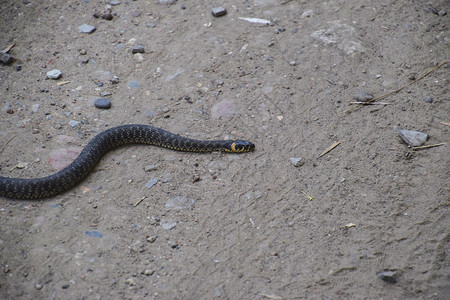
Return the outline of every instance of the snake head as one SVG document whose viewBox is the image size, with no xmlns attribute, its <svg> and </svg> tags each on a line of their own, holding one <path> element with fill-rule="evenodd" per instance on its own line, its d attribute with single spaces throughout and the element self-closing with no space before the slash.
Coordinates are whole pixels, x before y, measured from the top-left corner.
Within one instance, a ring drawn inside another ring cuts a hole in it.
<svg viewBox="0 0 450 300">
<path fill-rule="evenodd" d="M 228 152 L 237 153 L 241 153 L 253 151 L 255 149 L 255 145 L 252 143 L 248 141 L 238 140 L 231 140 L 229 146 L 228 146 L 226 151 Z"/>
</svg>

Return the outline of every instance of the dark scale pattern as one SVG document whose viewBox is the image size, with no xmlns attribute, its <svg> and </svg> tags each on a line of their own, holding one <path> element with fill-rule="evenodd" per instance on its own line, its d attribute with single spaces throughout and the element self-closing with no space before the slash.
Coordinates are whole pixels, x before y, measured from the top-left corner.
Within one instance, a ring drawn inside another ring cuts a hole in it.
<svg viewBox="0 0 450 300">
<path fill-rule="evenodd" d="M 253 151 L 255 147 L 251 142 L 238 140 L 198 140 L 186 138 L 152 126 L 146 125 L 124 125 L 105 130 L 93 138 L 87 145 L 80 154 L 69 166 L 54 174 L 46 177 L 33 179 L 24 179 L 4 177 L 0 177 L 0 196 L 18 199 L 36 199 L 54 196 L 70 189 L 83 180 L 92 170 L 104 154 L 112 149 L 125 144 L 147 144 L 159 146 L 179 151 L 202 152 L 221 151 L 239 153 Z"/>
</svg>

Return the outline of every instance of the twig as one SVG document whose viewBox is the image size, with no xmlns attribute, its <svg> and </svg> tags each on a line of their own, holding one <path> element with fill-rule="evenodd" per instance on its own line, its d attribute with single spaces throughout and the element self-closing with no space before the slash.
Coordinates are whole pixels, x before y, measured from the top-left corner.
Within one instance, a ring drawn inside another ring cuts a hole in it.
<svg viewBox="0 0 450 300">
<path fill-rule="evenodd" d="M 283 298 L 277 295 L 273 294 L 260 294 L 260 296 L 270 299 L 277 300 L 283 300 Z"/>
<path fill-rule="evenodd" d="M 14 43 L 10 45 L 4 49 L 1 51 L 5 53 L 9 53 L 9 51 L 14 47 L 16 43 L 14 41 Z"/>
<path fill-rule="evenodd" d="M 147 196 L 143 196 L 140 200 L 135 203 L 134 206 L 135 207 L 141 203 L 146 197 Z"/>
<path fill-rule="evenodd" d="M 354 102 L 350 102 L 347 104 L 351 104 L 368 105 L 389 105 L 393 103 L 381 102 L 366 102 L 356 101 Z"/>
<path fill-rule="evenodd" d="M 334 143 L 319 155 L 319 158 L 326 154 L 332 150 L 340 144 L 340 142 L 334 142 Z"/>
<path fill-rule="evenodd" d="M 447 144 L 445 143 L 441 143 L 437 144 L 423 146 L 413 147 L 410 149 L 414 150 L 418 150 L 430 148 L 435 147 L 441 146 Z"/>
<path fill-rule="evenodd" d="M 414 80 L 403 86 L 398 89 L 383 95 L 376 97 L 365 102 L 366 103 L 371 103 L 384 98 L 388 96 L 399 92 L 410 85 L 411 85 L 417 82 L 427 76 L 434 71 L 439 68 L 448 63 L 446 62 L 448 61 L 444 61 L 437 66 L 427 72 L 421 76 Z M 359 108 L 363 106 L 359 106 L 359 107 L 354 108 L 344 111 L 344 113 L 347 113 Z"/>
</svg>

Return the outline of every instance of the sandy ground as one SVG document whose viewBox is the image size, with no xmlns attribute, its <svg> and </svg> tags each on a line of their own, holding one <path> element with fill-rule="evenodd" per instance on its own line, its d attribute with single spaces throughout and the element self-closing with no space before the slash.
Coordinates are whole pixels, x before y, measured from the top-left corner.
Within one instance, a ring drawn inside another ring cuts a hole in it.
<svg viewBox="0 0 450 300">
<path fill-rule="evenodd" d="M 449 1 L 332 1 L 234 0 L 222 2 L 228 13 L 221 17 L 211 16 L 212 4 L 205 0 L 186 1 L 164 6 L 155 0 L 122 1 L 108 8 L 108 1 L 5 0 L 0 2 L 0 49 L 16 43 L 9 53 L 16 59 L 10 65 L 0 65 L 0 175 L 27 178 L 50 175 L 73 158 L 94 135 L 112 126 L 131 123 L 151 124 L 185 136 L 206 139 L 242 138 L 256 143 L 256 152 L 241 155 L 181 153 L 150 146 L 126 146 L 109 153 L 81 185 L 57 197 L 39 201 L 0 199 L 0 299 L 304 299 L 443 299 L 450 294 L 449 144 L 416 152 L 403 143 L 394 128 L 417 130 L 430 135 L 425 145 L 450 142 L 449 64 L 444 65 L 416 83 L 379 101 L 390 104 L 359 107 L 349 104 L 360 90 L 376 97 L 397 89 L 449 59 Z M 109 110 L 95 108 L 93 102 L 103 94 L 113 102 Z M 47 71 L 58 69 L 64 74 L 57 80 L 46 79 Z M 79 33 L 78 26 L 87 24 L 97 27 L 94 33 Z M 114 19 L 110 21 L 100 16 L 110 8 Z M 141 44 L 146 52 L 133 54 L 131 48 Z M 335 142 L 341 143 L 319 159 L 320 154 Z M 378 272 L 393 271 L 393 277 L 379 278 Z M 255 18 L 271 21 L 267 24 L 240 18 Z M 290 158 L 302 158 L 296 167 Z"/>
</svg>

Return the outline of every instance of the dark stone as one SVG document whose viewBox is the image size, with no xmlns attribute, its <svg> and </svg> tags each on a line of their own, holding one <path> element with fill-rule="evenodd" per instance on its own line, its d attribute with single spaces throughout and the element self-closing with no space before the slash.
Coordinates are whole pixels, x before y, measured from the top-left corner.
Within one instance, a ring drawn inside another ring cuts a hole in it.
<svg viewBox="0 0 450 300">
<path fill-rule="evenodd" d="M 101 15 L 102 19 L 108 20 L 112 20 L 113 19 L 113 15 L 109 12 L 105 12 L 107 13 L 104 13 Z"/>
<path fill-rule="evenodd" d="M 424 96 L 426 97 L 423 97 L 423 101 L 424 101 L 428 103 L 432 103 L 433 102 L 433 98 L 428 96 Z"/>
<path fill-rule="evenodd" d="M 99 98 L 94 102 L 94 106 L 101 109 L 109 109 L 111 106 L 111 101 L 109 99 L 105 98 Z"/>
<path fill-rule="evenodd" d="M 145 51 L 144 46 L 142 45 L 136 45 L 132 47 L 132 53 L 144 53 Z"/>
<path fill-rule="evenodd" d="M 0 60 L 3 64 L 7 64 L 11 63 L 14 59 L 13 58 L 10 54 L 3 52 L 0 51 Z"/>
<path fill-rule="evenodd" d="M 214 17 L 218 17 L 226 15 L 227 11 L 225 8 L 221 7 L 215 7 L 217 8 L 212 8 L 212 14 Z"/>
<path fill-rule="evenodd" d="M 391 283 L 397 283 L 397 278 L 398 276 L 396 272 L 392 271 L 384 271 L 377 274 L 378 278 L 386 282 Z"/>
</svg>

